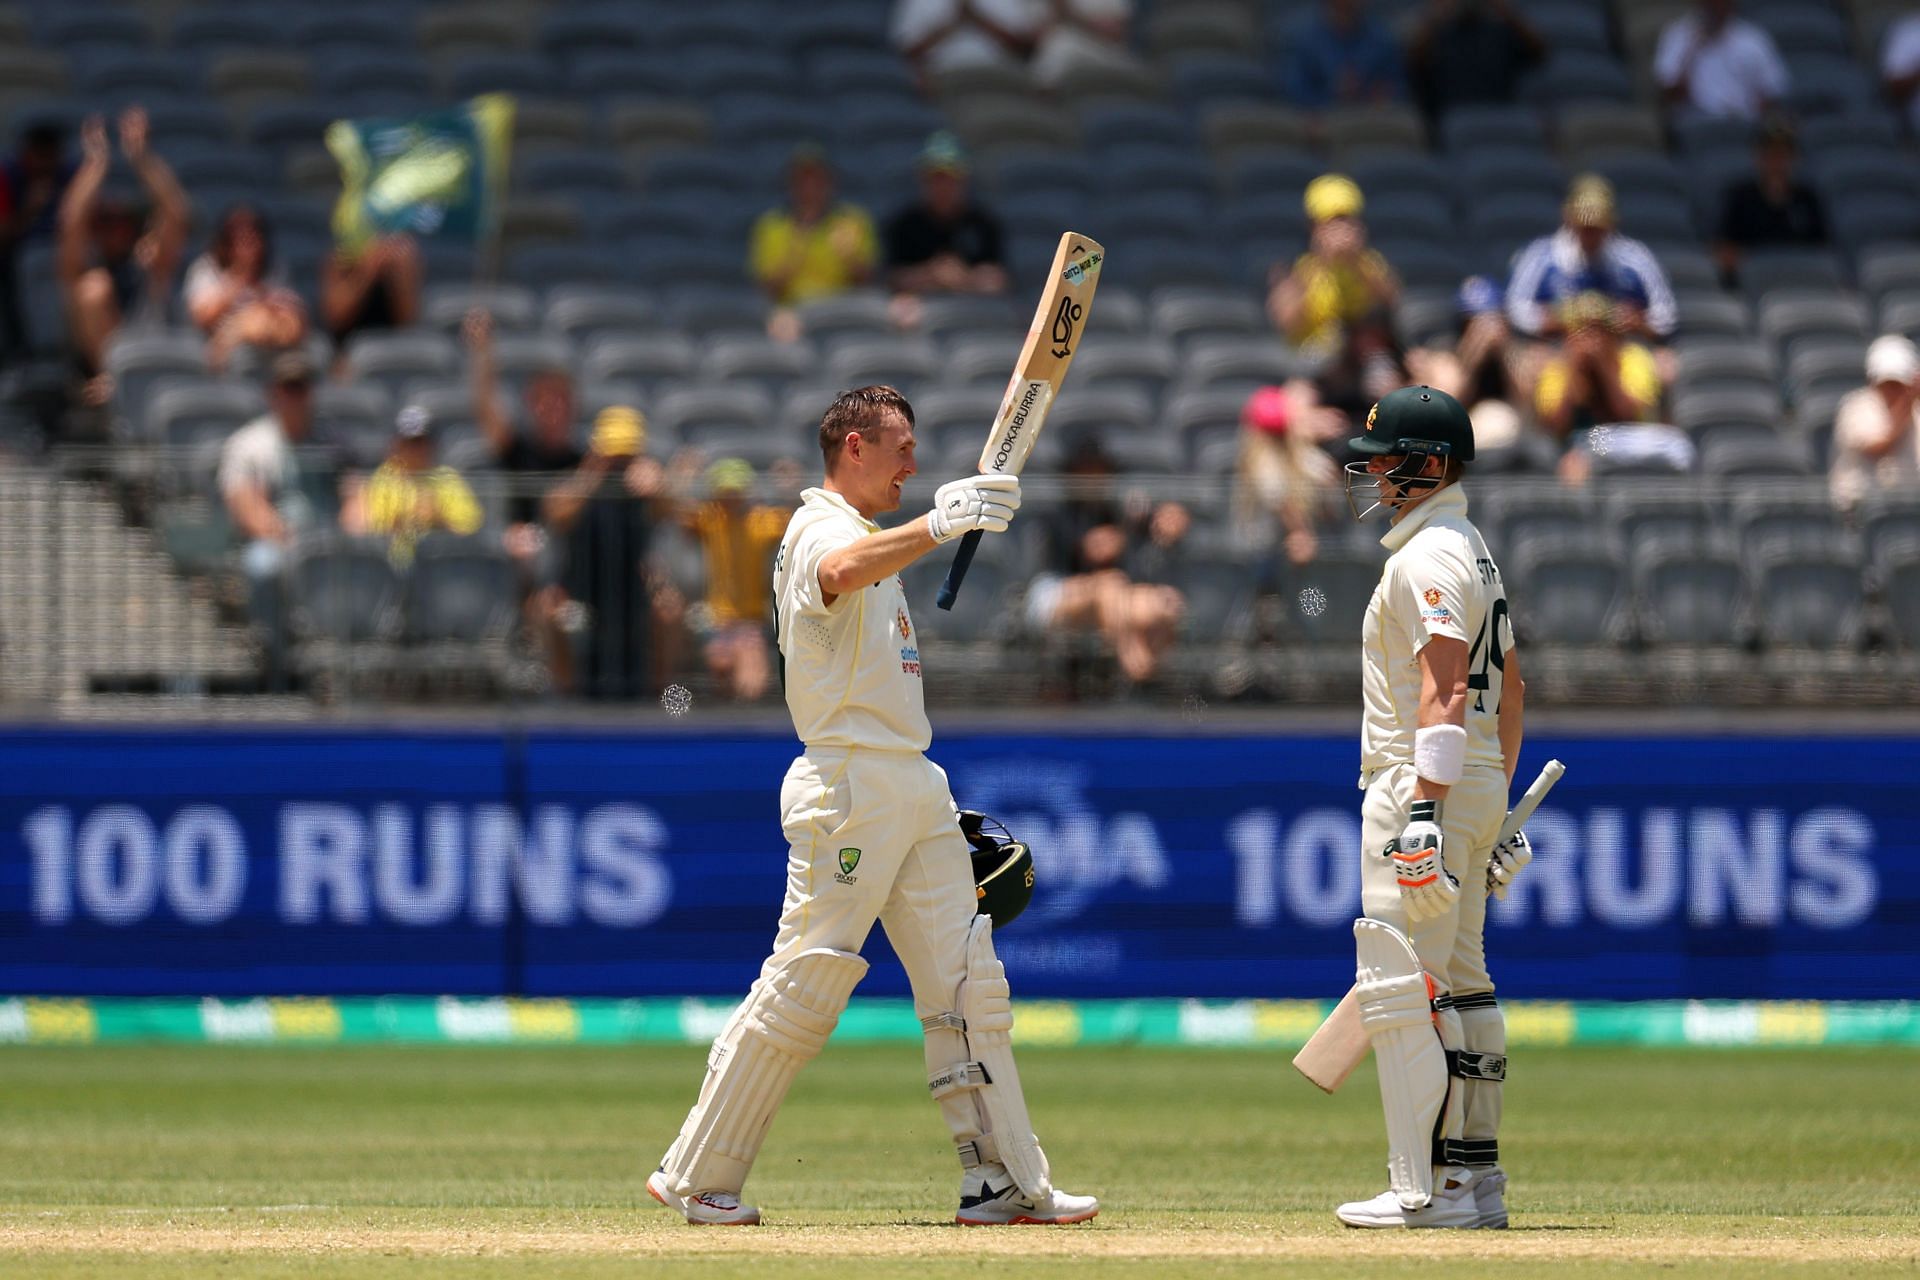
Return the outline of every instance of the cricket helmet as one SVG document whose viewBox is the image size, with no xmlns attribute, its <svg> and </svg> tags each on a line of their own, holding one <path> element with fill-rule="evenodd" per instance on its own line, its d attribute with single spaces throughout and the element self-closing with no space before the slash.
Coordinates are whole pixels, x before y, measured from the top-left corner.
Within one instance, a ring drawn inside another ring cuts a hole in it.
<svg viewBox="0 0 1920 1280">
<path fill-rule="evenodd" d="M 959 811 L 958 816 L 962 833 L 971 847 L 973 876 L 976 884 L 976 913 L 988 915 L 996 928 L 1003 928 L 1018 916 L 1030 903 L 1034 887 L 1034 870 L 1032 856 L 1026 843 L 1014 839 L 1003 823 L 975 811 Z"/>
</svg>

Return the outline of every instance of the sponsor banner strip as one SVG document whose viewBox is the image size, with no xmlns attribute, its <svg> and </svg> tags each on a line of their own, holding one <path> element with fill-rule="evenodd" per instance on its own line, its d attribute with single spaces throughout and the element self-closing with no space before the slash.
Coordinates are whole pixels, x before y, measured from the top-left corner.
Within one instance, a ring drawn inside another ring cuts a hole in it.
<svg viewBox="0 0 1920 1280">
<path fill-rule="evenodd" d="M 709 1042 L 734 1006 L 712 999 L 345 998 L 173 999 L 0 997 L 0 1044 L 183 1043 L 605 1044 Z M 1503 1001 L 1512 1046 L 1629 1045 L 1657 1047 L 1920 1046 L 1920 1002 L 1587 1002 Z M 1134 1000 L 1018 1002 L 1015 1037 L 1035 1047 L 1131 1045 L 1297 1049 L 1332 1008 L 1331 1001 Z M 856 1000 L 842 1016 L 836 1038 L 853 1042 L 918 1042 L 921 1032 L 908 1000 Z"/>
</svg>

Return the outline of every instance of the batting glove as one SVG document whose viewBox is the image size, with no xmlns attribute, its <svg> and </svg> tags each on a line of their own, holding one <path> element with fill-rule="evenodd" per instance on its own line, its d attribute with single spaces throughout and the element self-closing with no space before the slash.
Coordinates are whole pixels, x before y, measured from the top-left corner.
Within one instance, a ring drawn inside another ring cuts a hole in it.
<svg viewBox="0 0 1920 1280">
<path fill-rule="evenodd" d="M 936 543 L 943 543 L 970 531 L 997 532 L 1005 530 L 1021 502 L 1018 476 L 991 473 L 972 476 L 946 483 L 936 491 L 934 505 L 927 517 L 927 528 Z"/>
<path fill-rule="evenodd" d="M 1459 884 L 1445 868 L 1442 860 L 1443 836 L 1439 821 L 1440 808 L 1438 800 L 1417 800 L 1412 803 L 1409 820 L 1388 850 L 1409 920 L 1414 921 L 1440 916 L 1452 908 L 1459 896 Z"/>
<path fill-rule="evenodd" d="M 1489 895 L 1497 899 L 1504 900 L 1510 885 L 1517 876 L 1533 859 L 1533 852 L 1524 831 L 1515 831 L 1509 839 L 1494 846 L 1488 868 L 1487 888 Z"/>
</svg>

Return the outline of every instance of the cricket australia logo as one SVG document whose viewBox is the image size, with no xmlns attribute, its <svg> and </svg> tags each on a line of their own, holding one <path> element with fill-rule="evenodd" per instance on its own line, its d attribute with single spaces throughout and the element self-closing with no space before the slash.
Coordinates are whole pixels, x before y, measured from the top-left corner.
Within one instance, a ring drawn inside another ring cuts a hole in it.
<svg viewBox="0 0 1920 1280">
<path fill-rule="evenodd" d="M 858 877 L 853 874 L 861 859 L 862 852 L 859 848 L 847 847 L 839 850 L 837 858 L 840 869 L 834 878 L 838 882 L 845 884 L 855 884 Z"/>
</svg>

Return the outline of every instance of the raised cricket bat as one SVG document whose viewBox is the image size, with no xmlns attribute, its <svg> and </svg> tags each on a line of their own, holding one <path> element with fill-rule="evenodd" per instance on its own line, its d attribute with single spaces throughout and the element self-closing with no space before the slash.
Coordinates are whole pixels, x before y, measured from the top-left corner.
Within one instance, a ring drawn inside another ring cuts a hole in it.
<svg viewBox="0 0 1920 1280">
<path fill-rule="evenodd" d="M 979 473 L 1019 474 L 1028 458 L 1078 347 L 1105 255 L 1102 245 L 1083 235 L 1069 231 L 1061 236 L 1032 324 L 978 462 Z M 980 530 L 965 534 L 935 602 L 941 610 L 950 610 L 980 541 Z"/>
<path fill-rule="evenodd" d="M 1351 988 L 1294 1058 L 1293 1065 L 1310 1081 L 1329 1094 L 1334 1093 L 1370 1051 L 1370 1042 L 1363 1025 L 1357 999 Z M 1545 766 L 1502 823 L 1496 843 L 1502 842 L 1521 829 L 1563 774 L 1566 766 L 1553 758 Z"/>
</svg>

